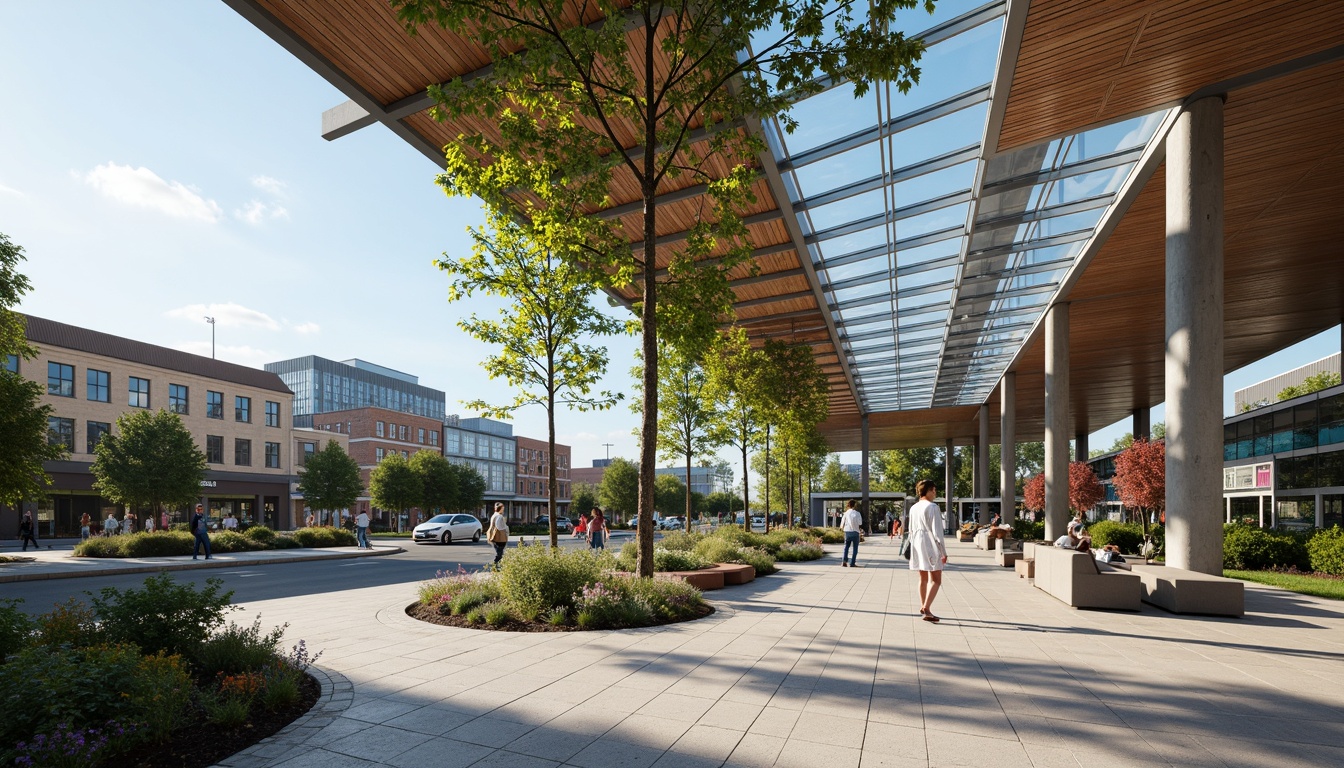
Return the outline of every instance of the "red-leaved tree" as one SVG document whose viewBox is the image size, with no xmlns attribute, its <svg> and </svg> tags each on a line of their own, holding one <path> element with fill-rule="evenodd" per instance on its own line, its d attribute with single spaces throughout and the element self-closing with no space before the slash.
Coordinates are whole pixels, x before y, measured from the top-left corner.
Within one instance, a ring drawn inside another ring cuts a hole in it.
<svg viewBox="0 0 1344 768">
<path fill-rule="evenodd" d="M 1045 508 L 1045 473 L 1038 473 L 1025 483 L 1023 494 L 1023 507 L 1029 511 L 1038 512 Z"/>
<path fill-rule="evenodd" d="M 1104 489 L 1090 465 L 1081 461 L 1074 461 L 1069 464 L 1069 505 L 1071 510 L 1078 511 L 1088 511 L 1104 498 Z"/>
<path fill-rule="evenodd" d="M 1165 441 L 1138 440 L 1115 458 L 1115 472 L 1113 482 L 1123 506 L 1138 509 L 1144 532 L 1148 532 L 1148 512 L 1163 510 L 1165 502 Z"/>
</svg>

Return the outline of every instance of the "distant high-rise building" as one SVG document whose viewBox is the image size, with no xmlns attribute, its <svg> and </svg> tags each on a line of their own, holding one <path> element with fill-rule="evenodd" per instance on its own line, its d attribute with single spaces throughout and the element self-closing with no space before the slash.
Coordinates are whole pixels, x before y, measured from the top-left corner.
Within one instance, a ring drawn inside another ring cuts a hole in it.
<svg viewBox="0 0 1344 768">
<path fill-rule="evenodd" d="M 732 470 L 726 467 L 706 466 L 691 466 L 690 486 L 691 492 L 707 495 L 717 492 L 726 492 L 732 489 L 734 476 Z M 671 475 L 686 483 L 686 467 L 682 466 L 658 468 L 654 471 L 658 475 Z"/>
<path fill-rule="evenodd" d="M 418 377 L 358 359 L 337 362 L 317 356 L 311 355 L 266 364 L 263 369 L 277 375 L 295 393 L 293 409 L 294 426 L 312 427 L 313 415 L 366 408 L 377 408 L 415 415 L 442 422 L 444 418 L 446 397 L 444 392 L 419 384 Z"/>
<path fill-rule="evenodd" d="M 487 482 L 482 506 L 475 511 L 482 517 L 491 511 L 495 502 L 510 504 L 515 500 L 516 445 L 512 424 L 483 417 L 462 418 L 457 415 L 448 415 L 443 422 L 443 452 L 447 460 L 474 468 Z"/>
</svg>

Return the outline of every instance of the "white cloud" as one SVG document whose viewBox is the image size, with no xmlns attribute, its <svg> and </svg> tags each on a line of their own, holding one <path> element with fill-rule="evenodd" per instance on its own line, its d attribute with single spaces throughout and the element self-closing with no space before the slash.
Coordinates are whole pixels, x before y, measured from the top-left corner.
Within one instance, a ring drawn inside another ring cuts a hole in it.
<svg viewBox="0 0 1344 768">
<path fill-rule="evenodd" d="M 155 210 L 171 216 L 215 223 L 222 217 L 222 210 L 216 202 L 203 197 L 191 188 L 176 181 L 166 181 L 149 169 L 142 167 L 134 168 L 111 162 L 98 166 L 83 176 L 83 181 L 108 198 L 128 205 Z"/>
<path fill-rule="evenodd" d="M 275 178 L 264 175 L 252 177 L 251 181 L 254 186 L 276 197 L 284 197 L 287 184 Z"/>
<path fill-rule="evenodd" d="M 294 331 L 302 335 L 314 334 L 320 332 L 320 326 L 314 322 L 304 322 L 306 323 L 297 324 L 292 326 Z"/>
<path fill-rule="evenodd" d="M 192 304 L 170 310 L 164 314 L 169 317 L 180 318 L 203 323 L 205 317 L 214 317 L 218 327 L 242 327 L 259 328 L 272 331 L 280 330 L 281 326 L 267 314 L 231 302 L 223 304 Z"/>
<path fill-rule="evenodd" d="M 20 190 L 0 184 L 0 194 L 6 194 L 24 198 L 28 196 Z"/>
<path fill-rule="evenodd" d="M 256 368 L 261 368 L 267 363 L 281 358 L 275 351 L 260 349 L 245 345 L 220 345 L 215 348 L 215 358 L 225 361 Z M 207 339 L 200 341 L 192 341 L 177 344 L 173 347 L 182 351 L 207 357 L 211 356 L 211 342 Z"/>
<path fill-rule="evenodd" d="M 242 208 L 234 210 L 234 215 L 241 220 L 253 225 L 258 225 L 268 220 L 288 218 L 288 210 L 277 204 L 268 204 L 254 199 Z"/>
</svg>

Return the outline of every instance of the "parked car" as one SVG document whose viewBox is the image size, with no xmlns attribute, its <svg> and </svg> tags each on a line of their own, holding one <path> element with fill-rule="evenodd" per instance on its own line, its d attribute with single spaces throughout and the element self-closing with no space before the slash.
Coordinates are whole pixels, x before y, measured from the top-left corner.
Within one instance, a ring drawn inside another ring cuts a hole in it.
<svg viewBox="0 0 1344 768">
<path fill-rule="evenodd" d="M 479 542 L 482 536 L 482 524 L 475 516 L 464 514 L 439 514 L 415 527 L 413 533 L 413 540 L 417 543 L 436 542 L 449 545 L 454 541 L 466 541 Z"/>
<path fill-rule="evenodd" d="M 659 520 L 659 529 L 664 530 L 683 530 L 685 527 L 681 517 L 669 517 Z"/>
<path fill-rule="evenodd" d="M 566 517 L 556 517 L 556 526 L 557 532 L 571 532 L 573 529 L 573 523 Z M 540 526 L 549 527 L 549 515 L 542 515 L 535 519 L 535 524 Z"/>
</svg>

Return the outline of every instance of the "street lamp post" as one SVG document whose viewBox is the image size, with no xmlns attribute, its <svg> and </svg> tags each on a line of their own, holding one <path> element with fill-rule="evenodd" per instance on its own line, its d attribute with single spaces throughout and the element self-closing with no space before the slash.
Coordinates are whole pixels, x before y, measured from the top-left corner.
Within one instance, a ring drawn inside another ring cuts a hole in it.
<svg viewBox="0 0 1344 768">
<path fill-rule="evenodd" d="M 216 322 L 214 317 L 206 316 L 204 320 L 211 325 L 211 356 L 213 360 L 215 357 L 215 324 Z"/>
<path fill-rule="evenodd" d="M 610 449 L 614 444 L 609 443 L 605 443 L 601 445 L 603 445 L 606 450 L 606 459 L 609 465 L 610 455 Z"/>
</svg>

